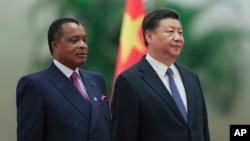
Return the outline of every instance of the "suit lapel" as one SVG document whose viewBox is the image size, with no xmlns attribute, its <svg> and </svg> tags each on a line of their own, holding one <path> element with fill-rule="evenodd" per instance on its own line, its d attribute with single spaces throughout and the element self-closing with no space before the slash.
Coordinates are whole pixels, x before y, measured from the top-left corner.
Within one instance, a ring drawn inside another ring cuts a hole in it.
<svg viewBox="0 0 250 141">
<path fill-rule="evenodd" d="M 84 100 L 84 99 L 77 90 L 69 79 L 53 64 L 52 64 L 49 69 L 51 75 L 50 80 L 51 82 L 62 94 L 72 105 L 72 106 L 76 108 L 76 110 L 80 112 L 85 118 L 89 120 L 89 116 L 88 115 L 90 111 L 88 110 L 90 109 L 85 107 L 89 107 L 89 103 Z"/>
<path fill-rule="evenodd" d="M 162 82 L 161 80 L 152 67 L 146 60 L 144 57 L 140 62 L 139 65 L 139 71 L 142 72 L 142 79 L 155 91 L 157 95 L 161 97 L 163 100 L 170 108 L 173 112 L 179 119 L 185 123 L 186 123 L 179 110 L 175 102 L 169 92 L 165 86 Z"/>
<path fill-rule="evenodd" d="M 175 64 L 177 67 L 181 75 L 181 79 L 182 79 L 186 94 L 187 100 L 188 116 L 188 122 L 190 125 L 193 121 L 194 111 L 195 113 L 194 109 L 195 97 L 192 86 L 193 84 L 193 82 L 191 82 L 192 78 L 191 79 L 190 73 L 189 73 L 183 69 L 182 68 L 182 67 L 177 64 Z"/>
<path fill-rule="evenodd" d="M 97 84 L 94 78 L 89 75 L 83 71 L 79 69 L 80 70 L 80 74 L 87 90 L 88 95 L 89 95 L 91 106 L 91 119 L 90 134 L 94 129 L 95 125 L 98 118 L 99 112 L 100 95 L 97 90 Z"/>
</svg>

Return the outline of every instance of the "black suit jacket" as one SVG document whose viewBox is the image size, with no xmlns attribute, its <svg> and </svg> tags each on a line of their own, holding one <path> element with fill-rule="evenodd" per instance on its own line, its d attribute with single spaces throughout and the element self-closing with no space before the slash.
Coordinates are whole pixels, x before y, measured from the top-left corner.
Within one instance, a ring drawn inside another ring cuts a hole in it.
<svg viewBox="0 0 250 141">
<path fill-rule="evenodd" d="M 108 102 L 100 98 L 107 95 L 104 79 L 101 75 L 80 69 L 79 72 L 86 87 L 91 102 L 86 101 L 68 78 L 53 64 L 48 69 L 22 77 L 18 82 L 16 94 L 17 94 L 16 100 L 17 108 L 17 140 L 20 141 L 90 141 L 106 141 L 110 140 L 110 114 Z"/>
<path fill-rule="evenodd" d="M 175 64 L 180 72 L 187 96 L 188 116 L 188 123 L 186 123 L 172 97 L 152 67 L 145 58 L 142 58 L 140 62 L 122 73 L 118 77 L 115 84 L 111 108 L 113 125 L 113 133 L 112 141 L 210 141 L 208 126 L 207 113 L 203 94 L 198 77 L 194 72 L 182 66 Z"/>
</svg>

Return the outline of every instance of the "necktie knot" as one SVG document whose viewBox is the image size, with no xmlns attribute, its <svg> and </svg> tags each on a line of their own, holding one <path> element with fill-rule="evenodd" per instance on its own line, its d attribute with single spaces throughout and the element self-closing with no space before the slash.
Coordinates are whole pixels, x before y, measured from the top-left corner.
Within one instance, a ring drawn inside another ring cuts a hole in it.
<svg viewBox="0 0 250 141">
<path fill-rule="evenodd" d="M 166 72 L 166 73 L 169 77 L 171 75 L 172 77 L 173 73 L 173 72 L 171 68 L 168 68 Z"/>
<path fill-rule="evenodd" d="M 78 74 L 74 71 L 71 76 L 72 77 L 70 77 L 72 81 L 77 81 L 78 79 Z"/>
<path fill-rule="evenodd" d="M 85 99 L 89 101 L 88 95 L 85 93 L 81 87 L 79 82 L 78 79 L 79 76 L 77 72 L 74 71 L 70 77 L 70 78 L 72 81 L 72 82 L 74 85 L 82 95 Z"/>
</svg>

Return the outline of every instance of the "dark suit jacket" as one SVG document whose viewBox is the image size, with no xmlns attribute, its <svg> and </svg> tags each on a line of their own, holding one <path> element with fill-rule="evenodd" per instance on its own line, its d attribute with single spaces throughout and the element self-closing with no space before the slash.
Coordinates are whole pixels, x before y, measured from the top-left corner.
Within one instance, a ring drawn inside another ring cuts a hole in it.
<svg viewBox="0 0 250 141">
<path fill-rule="evenodd" d="M 194 72 L 177 64 L 175 64 L 180 72 L 187 96 L 188 114 L 188 123 L 186 123 L 172 97 L 152 67 L 145 58 L 142 58 L 140 62 L 135 65 L 118 76 L 115 84 L 113 98 L 111 107 L 113 128 L 113 134 L 112 141 L 210 141 L 208 126 L 207 113 L 203 94 L 198 77 Z"/>
<path fill-rule="evenodd" d="M 22 77 L 18 82 L 16 94 L 17 94 L 16 100 L 17 108 L 17 140 L 20 141 L 110 141 L 110 114 L 108 102 L 101 99 L 102 95 L 107 96 L 105 81 L 101 75 L 79 69 L 80 74 L 85 85 L 91 101 L 91 103 L 86 101 L 68 78 L 53 64 L 48 69 Z"/>
</svg>

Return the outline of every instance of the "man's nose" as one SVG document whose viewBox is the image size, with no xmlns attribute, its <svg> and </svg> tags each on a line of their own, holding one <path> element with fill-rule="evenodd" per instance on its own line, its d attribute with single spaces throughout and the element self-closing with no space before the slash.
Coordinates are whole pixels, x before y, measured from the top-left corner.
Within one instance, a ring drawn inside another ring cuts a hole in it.
<svg viewBox="0 0 250 141">
<path fill-rule="evenodd" d="M 177 32 L 173 35 L 173 39 L 177 41 L 182 39 L 183 38 L 182 34 L 181 34 Z"/>
<path fill-rule="evenodd" d="M 79 45 L 77 46 L 82 47 L 84 48 L 87 47 L 87 43 L 85 41 L 81 40 L 79 41 Z"/>
</svg>

